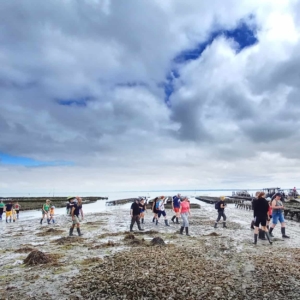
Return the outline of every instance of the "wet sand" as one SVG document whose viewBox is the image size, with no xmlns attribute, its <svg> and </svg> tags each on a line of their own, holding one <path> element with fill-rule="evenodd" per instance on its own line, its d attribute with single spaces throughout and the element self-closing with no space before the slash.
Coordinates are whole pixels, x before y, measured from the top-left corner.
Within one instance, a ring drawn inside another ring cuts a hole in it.
<svg viewBox="0 0 300 300">
<path fill-rule="evenodd" d="M 300 299 L 300 256 L 299 223 L 287 220 L 287 233 L 292 238 L 288 240 L 282 240 L 279 225 L 274 230 L 275 239 L 271 247 L 267 241 L 259 240 L 257 246 L 252 245 L 253 235 L 249 225 L 252 217 L 252 212 L 238 209 L 229 204 L 226 212 L 228 219 L 227 228 L 213 228 L 216 212 L 212 205 L 200 203 L 201 209 L 193 209 L 190 221 L 190 237 L 178 234 L 180 226 L 172 223 L 166 228 L 162 219 L 158 226 L 151 222 L 152 218 L 150 211 L 146 214 L 144 227 L 145 232 L 141 234 L 135 231 L 133 236 L 128 233 L 130 222 L 128 208 L 120 206 L 111 211 L 87 214 L 81 224 L 83 236 L 67 238 L 71 220 L 66 216 L 58 216 L 54 225 L 40 224 L 38 219 L 24 221 L 20 220 L 4 227 L 0 238 L 1 251 L 0 260 L 0 299 L 76 299 L 183 299 L 278 299 Z M 24 260 L 34 248 L 49 255 L 50 260 L 47 264 L 29 266 L 24 264 Z M 152 246 L 150 242 L 155 237 L 160 237 L 166 242 L 165 246 Z M 168 208 L 167 213 L 169 221 L 173 214 Z"/>
</svg>

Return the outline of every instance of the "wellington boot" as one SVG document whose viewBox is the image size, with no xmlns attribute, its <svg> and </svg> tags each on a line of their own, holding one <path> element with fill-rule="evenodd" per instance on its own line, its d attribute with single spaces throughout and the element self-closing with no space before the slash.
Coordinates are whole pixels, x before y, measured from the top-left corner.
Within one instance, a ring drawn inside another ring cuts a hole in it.
<svg viewBox="0 0 300 300">
<path fill-rule="evenodd" d="M 77 230 L 78 236 L 82 236 L 83 235 L 80 230 L 80 228 L 77 228 Z"/>
<path fill-rule="evenodd" d="M 258 234 L 254 234 L 254 243 L 256 246 L 257 242 Z"/>
<path fill-rule="evenodd" d="M 43 220 L 42 218 L 40 221 L 40 224 L 42 224 Z"/>
<path fill-rule="evenodd" d="M 144 231 L 144 228 L 143 230 L 139 224 L 138 227 L 138 228 L 140 231 Z"/>
<path fill-rule="evenodd" d="M 166 226 L 170 226 L 167 219 L 166 221 L 165 219 L 165 224 Z"/>
<path fill-rule="evenodd" d="M 174 224 L 176 222 L 174 221 L 176 217 L 177 216 L 173 216 L 171 219 L 171 220 Z"/>
<path fill-rule="evenodd" d="M 176 224 L 180 224 L 178 217 L 176 217 Z"/>
<path fill-rule="evenodd" d="M 223 228 L 227 228 L 226 223 L 227 222 L 223 222 Z"/>
<path fill-rule="evenodd" d="M 286 235 L 285 231 L 285 227 L 283 227 L 281 228 L 282 238 L 290 238 L 290 237 Z"/>
<path fill-rule="evenodd" d="M 183 234 L 184 228 L 185 227 L 181 227 L 180 232 L 180 234 Z"/>
<path fill-rule="evenodd" d="M 268 232 L 265 232 L 265 236 L 266 236 L 270 244 L 272 244 L 272 241 L 271 240 Z"/>
<path fill-rule="evenodd" d="M 217 228 L 217 224 L 219 223 L 215 222 L 214 227 L 215 228 Z"/>
<path fill-rule="evenodd" d="M 158 219 L 156 219 L 156 225 L 158 225 Z"/>
<path fill-rule="evenodd" d="M 185 227 L 186 235 L 189 236 L 191 235 L 189 235 L 189 231 L 188 227 Z"/>
<path fill-rule="evenodd" d="M 269 235 L 270 237 L 274 237 L 274 234 L 273 236 L 272 232 L 274 228 L 271 227 L 269 231 Z"/>
<path fill-rule="evenodd" d="M 73 236 L 73 231 L 75 229 L 71 227 L 69 231 L 69 236 Z"/>
</svg>

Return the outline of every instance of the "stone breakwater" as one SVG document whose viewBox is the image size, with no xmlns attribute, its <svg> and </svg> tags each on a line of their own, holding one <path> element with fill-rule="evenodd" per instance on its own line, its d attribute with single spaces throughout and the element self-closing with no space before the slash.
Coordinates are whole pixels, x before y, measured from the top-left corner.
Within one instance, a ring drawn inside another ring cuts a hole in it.
<svg viewBox="0 0 300 300">
<path fill-rule="evenodd" d="M 51 205 L 53 205 L 57 208 L 61 207 L 65 207 L 67 203 L 67 197 L 9 197 L 5 198 L 0 199 L 1 200 L 3 200 L 5 204 L 6 203 L 10 200 L 6 200 L 9 199 L 14 203 L 18 201 L 21 206 L 21 210 L 28 210 L 41 209 L 46 200 L 48 199 L 51 201 Z M 92 203 L 102 199 L 107 199 L 107 197 L 93 196 L 89 197 L 82 197 L 83 203 L 86 204 Z"/>
</svg>

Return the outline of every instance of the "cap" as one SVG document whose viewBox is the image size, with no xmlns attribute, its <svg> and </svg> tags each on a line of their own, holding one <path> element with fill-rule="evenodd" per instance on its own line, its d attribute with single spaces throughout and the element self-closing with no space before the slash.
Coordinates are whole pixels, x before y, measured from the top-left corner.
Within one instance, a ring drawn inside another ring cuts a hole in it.
<svg viewBox="0 0 300 300">
<path fill-rule="evenodd" d="M 67 200 L 70 200 L 76 198 L 75 196 L 71 196 L 67 197 Z"/>
</svg>

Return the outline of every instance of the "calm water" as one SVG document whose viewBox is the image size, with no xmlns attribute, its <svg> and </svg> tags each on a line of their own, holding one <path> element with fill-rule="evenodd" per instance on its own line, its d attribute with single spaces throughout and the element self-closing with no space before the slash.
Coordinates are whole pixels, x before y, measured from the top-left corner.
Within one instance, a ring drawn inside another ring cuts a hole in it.
<svg viewBox="0 0 300 300">
<path fill-rule="evenodd" d="M 128 198 L 132 198 L 140 196 L 146 196 L 152 198 L 163 195 L 166 196 L 172 196 L 178 193 L 178 191 L 167 191 L 161 192 L 121 192 L 109 193 L 107 196 L 110 198 L 107 200 L 115 200 Z M 89 204 L 83 206 L 84 213 L 102 212 L 107 211 L 111 211 L 120 207 L 112 206 L 105 206 L 106 200 L 98 200 L 97 202 Z M 231 195 L 231 191 L 226 190 L 221 190 L 217 191 L 216 190 L 212 191 L 197 191 L 199 192 L 191 191 L 185 191 L 180 193 L 189 197 L 193 197 L 200 195 L 212 196 Z M 20 220 L 24 220 L 33 219 L 41 217 L 41 210 L 32 210 L 28 211 L 20 211 Z M 55 215 L 62 215 L 66 214 L 66 208 L 55 208 Z M 191 203 L 199 203 L 199 201 L 193 198 L 191 198 Z M 129 203 L 123 205 L 123 207 L 129 209 L 131 204 Z M 3 213 L 3 219 L 5 216 Z M 200 204 L 203 205 L 203 202 Z M 5 219 L 4 222 L 1 223 L 5 223 Z"/>
</svg>

